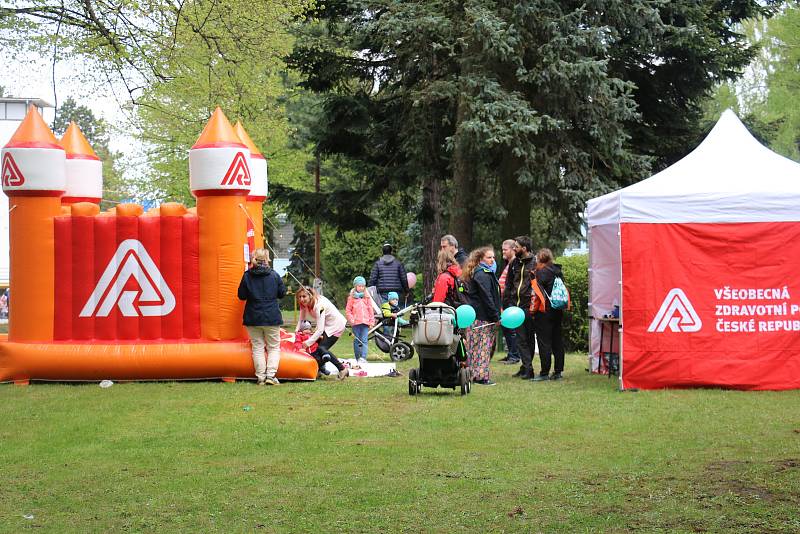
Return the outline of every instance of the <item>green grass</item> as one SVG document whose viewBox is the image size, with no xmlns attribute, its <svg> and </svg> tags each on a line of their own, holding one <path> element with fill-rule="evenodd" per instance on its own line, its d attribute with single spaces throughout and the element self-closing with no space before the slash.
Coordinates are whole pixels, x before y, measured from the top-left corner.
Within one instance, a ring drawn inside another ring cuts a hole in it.
<svg viewBox="0 0 800 534">
<path fill-rule="evenodd" d="M 512 379 L 513 368 L 493 363 L 497 387 L 475 387 L 467 398 L 442 389 L 409 398 L 405 378 L 329 380 L 259 388 L 250 383 L 120 383 L 107 390 L 94 385 L 41 384 L 0 387 L 0 531 L 95 532 L 115 531 L 444 532 L 583 532 L 672 531 L 797 532 L 800 528 L 800 392 L 747 392 L 701 390 L 618 393 L 615 380 L 584 373 L 584 357 L 570 356 L 564 382 L 532 383 Z"/>
</svg>

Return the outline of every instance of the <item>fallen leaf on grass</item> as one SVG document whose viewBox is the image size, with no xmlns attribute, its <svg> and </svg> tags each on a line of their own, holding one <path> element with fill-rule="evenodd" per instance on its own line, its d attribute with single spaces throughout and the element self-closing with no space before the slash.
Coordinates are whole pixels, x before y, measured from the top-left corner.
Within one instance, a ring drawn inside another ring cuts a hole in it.
<svg viewBox="0 0 800 534">
<path fill-rule="evenodd" d="M 525 515 L 525 513 L 522 507 L 520 506 L 516 506 L 512 511 L 507 514 L 510 517 Z"/>
</svg>

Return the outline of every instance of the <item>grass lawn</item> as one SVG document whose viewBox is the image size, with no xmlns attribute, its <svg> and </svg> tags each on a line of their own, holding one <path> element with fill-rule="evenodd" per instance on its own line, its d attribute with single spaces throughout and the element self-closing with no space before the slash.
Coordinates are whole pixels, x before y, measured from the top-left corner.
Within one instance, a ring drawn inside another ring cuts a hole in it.
<svg viewBox="0 0 800 534">
<path fill-rule="evenodd" d="M 512 367 L 493 363 L 495 387 L 475 386 L 468 397 L 441 390 L 408 397 L 406 378 L 349 379 L 341 383 L 331 380 L 259 388 L 250 383 L 122 383 L 105 390 L 96 385 L 35 384 L 29 387 L 0 386 L 0 532 L 125 531 L 405 532 L 672 531 L 796 532 L 800 530 L 800 392 L 746 392 L 702 390 L 618 393 L 615 380 L 584 373 L 585 358 L 570 355 L 564 382 L 532 383 L 512 379 Z M 406 372 L 415 359 L 400 366 Z"/>
</svg>

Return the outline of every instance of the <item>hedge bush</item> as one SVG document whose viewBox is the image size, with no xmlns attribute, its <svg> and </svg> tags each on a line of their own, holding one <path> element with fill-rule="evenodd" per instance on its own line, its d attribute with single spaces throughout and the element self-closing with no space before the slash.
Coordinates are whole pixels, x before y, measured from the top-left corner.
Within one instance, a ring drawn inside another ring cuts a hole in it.
<svg viewBox="0 0 800 534">
<path fill-rule="evenodd" d="M 565 347 L 568 352 L 588 352 L 588 333 L 589 329 L 588 308 L 588 255 L 577 255 L 557 258 L 555 262 L 561 264 L 565 282 L 570 292 L 571 298 L 571 311 L 565 312 L 563 326 Z"/>
</svg>

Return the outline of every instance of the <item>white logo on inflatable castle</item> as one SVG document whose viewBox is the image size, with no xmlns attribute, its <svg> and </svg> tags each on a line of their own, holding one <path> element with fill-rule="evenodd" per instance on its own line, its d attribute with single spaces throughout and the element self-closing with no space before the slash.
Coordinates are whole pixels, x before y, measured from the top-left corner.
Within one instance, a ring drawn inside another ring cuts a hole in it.
<svg viewBox="0 0 800 534">
<path fill-rule="evenodd" d="M 108 264 L 104 272 L 85 305 L 80 313 L 80 317 L 107 317 L 114 307 L 118 306 L 123 316 L 130 317 L 146 316 L 144 317 L 164 316 L 172 312 L 176 303 L 175 298 L 159 270 L 141 242 L 134 239 L 129 239 L 122 242 Z M 123 290 L 131 276 L 135 279 L 141 290 Z"/>
<path fill-rule="evenodd" d="M 685 293 L 679 288 L 674 288 L 669 291 L 656 315 L 648 329 L 648 332 L 663 332 L 668 328 L 673 332 L 698 332 L 702 327 L 702 322 Z"/>
</svg>

